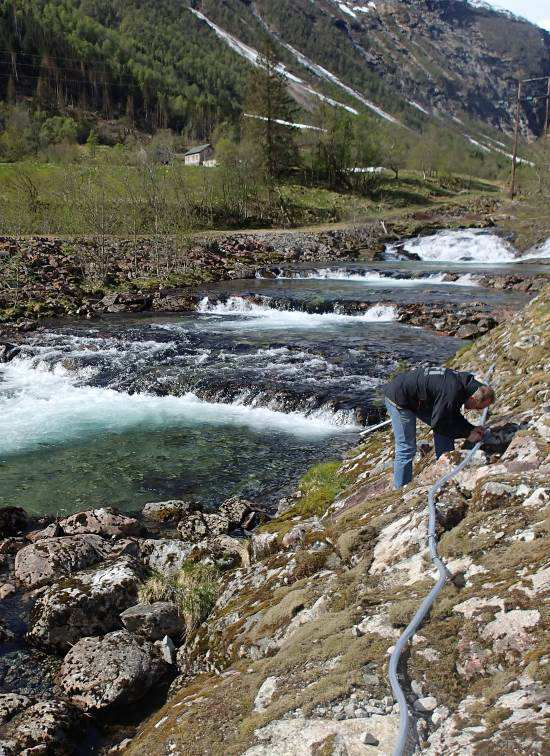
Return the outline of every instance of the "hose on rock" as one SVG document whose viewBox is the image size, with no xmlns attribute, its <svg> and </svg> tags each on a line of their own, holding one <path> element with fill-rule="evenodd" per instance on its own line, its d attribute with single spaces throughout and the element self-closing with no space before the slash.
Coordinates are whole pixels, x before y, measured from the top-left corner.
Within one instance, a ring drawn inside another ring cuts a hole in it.
<svg viewBox="0 0 550 756">
<path fill-rule="evenodd" d="M 437 512 L 435 502 L 436 495 L 443 486 L 466 466 L 483 442 L 483 438 L 469 450 L 461 462 L 450 471 L 436 481 L 429 491 L 428 500 L 429 519 L 428 523 L 427 540 L 431 561 L 437 568 L 439 577 L 436 584 L 425 598 L 411 621 L 397 641 L 390 657 L 389 666 L 389 678 L 392 690 L 399 706 L 400 714 L 400 723 L 397 741 L 392 756 L 403 756 L 414 751 L 414 745 L 407 750 L 408 742 L 412 734 L 410 724 L 411 716 L 405 695 L 398 678 L 398 667 L 400 659 L 406 645 L 416 632 L 424 620 L 435 600 L 448 579 L 452 577 L 437 552 L 437 543 L 436 530 Z M 485 407 L 481 416 L 481 425 L 485 424 L 488 411 Z"/>
</svg>

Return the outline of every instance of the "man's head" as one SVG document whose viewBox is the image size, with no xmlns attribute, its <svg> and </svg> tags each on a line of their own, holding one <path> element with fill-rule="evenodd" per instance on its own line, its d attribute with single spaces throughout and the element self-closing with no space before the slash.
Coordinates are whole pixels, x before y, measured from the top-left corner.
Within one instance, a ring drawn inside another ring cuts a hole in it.
<svg viewBox="0 0 550 756">
<path fill-rule="evenodd" d="M 495 400 L 495 392 L 490 386 L 482 385 L 464 402 L 464 407 L 469 410 L 481 410 L 491 405 Z"/>
</svg>

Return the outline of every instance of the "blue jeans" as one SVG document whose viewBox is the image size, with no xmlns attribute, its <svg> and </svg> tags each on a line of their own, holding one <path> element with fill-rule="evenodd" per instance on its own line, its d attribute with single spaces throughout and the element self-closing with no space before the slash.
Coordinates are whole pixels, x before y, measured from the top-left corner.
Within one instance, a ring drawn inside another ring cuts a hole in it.
<svg viewBox="0 0 550 756">
<path fill-rule="evenodd" d="M 416 452 L 416 415 L 410 410 L 398 408 L 386 398 L 385 404 L 391 420 L 395 439 L 394 484 L 395 489 L 400 489 L 412 480 L 412 465 Z M 436 458 L 449 451 L 454 450 L 454 440 L 438 433 L 434 432 L 434 442 Z"/>
</svg>

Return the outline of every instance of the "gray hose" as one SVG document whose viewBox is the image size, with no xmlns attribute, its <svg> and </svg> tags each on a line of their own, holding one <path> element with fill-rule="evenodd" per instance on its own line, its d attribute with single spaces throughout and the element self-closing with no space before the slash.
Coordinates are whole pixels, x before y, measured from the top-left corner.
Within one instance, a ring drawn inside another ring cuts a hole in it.
<svg viewBox="0 0 550 756">
<path fill-rule="evenodd" d="M 436 526 L 437 512 L 435 504 L 435 497 L 438 491 L 452 478 L 469 463 L 472 457 L 482 444 L 483 440 L 475 444 L 473 448 L 469 450 L 462 461 L 448 473 L 440 478 L 431 488 L 428 495 L 429 518 L 427 536 L 429 551 L 432 562 L 437 568 L 439 575 L 437 583 L 423 601 L 413 618 L 400 637 L 395 646 L 390 657 L 389 666 L 389 678 L 393 693 L 398 703 L 400 711 L 400 726 L 397 740 L 392 756 L 404 756 L 410 732 L 410 713 L 405 695 L 398 679 L 397 671 L 400 658 L 409 639 L 416 633 L 446 581 L 451 576 L 445 565 L 438 555 L 437 550 Z M 486 407 L 481 416 L 481 424 L 484 425 L 487 415 Z"/>
</svg>

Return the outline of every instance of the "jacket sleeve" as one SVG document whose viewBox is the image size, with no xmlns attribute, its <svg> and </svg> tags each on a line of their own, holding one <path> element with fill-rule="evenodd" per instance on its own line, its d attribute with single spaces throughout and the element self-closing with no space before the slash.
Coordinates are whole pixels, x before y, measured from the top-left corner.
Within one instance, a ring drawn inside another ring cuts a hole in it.
<svg viewBox="0 0 550 756">
<path fill-rule="evenodd" d="M 450 438 L 466 438 L 474 428 L 472 424 L 468 422 L 457 407 L 456 396 L 453 391 L 447 391 L 440 394 L 434 405 L 429 425 L 436 432 Z"/>
<path fill-rule="evenodd" d="M 439 404 L 435 406 L 432 415 L 430 426 L 435 432 L 450 438 L 466 438 L 475 427 L 452 405 Z"/>
</svg>

